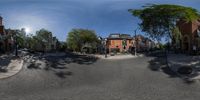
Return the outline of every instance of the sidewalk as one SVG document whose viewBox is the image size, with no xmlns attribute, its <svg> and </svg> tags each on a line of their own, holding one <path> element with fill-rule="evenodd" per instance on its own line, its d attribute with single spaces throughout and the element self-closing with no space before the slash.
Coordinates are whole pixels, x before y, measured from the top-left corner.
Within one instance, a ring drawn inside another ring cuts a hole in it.
<svg viewBox="0 0 200 100">
<path fill-rule="evenodd" d="M 19 59 L 14 59 L 11 57 L 7 56 L 3 55 L 5 56 L 0 56 L 0 60 L 1 58 L 0 63 L 0 70 L 1 68 L 0 73 L 0 79 L 2 79 L 10 77 L 18 73 L 22 68 L 23 64 L 23 60 Z"/>
<path fill-rule="evenodd" d="M 183 54 L 169 54 L 167 55 L 168 65 L 172 71 L 173 71 L 183 78 L 194 79 L 196 79 L 200 80 L 200 70 L 199 72 L 200 66 L 200 56 L 191 56 Z M 189 67 L 193 69 L 194 70 L 192 74 L 190 75 L 185 76 L 178 73 L 178 69 L 182 67 Z"/>
<path fill-rule="evenodd" d="M 127 59 L 141 57 L 145 55 L 141 54 L 138 54 L 135 56 L 131 54 L 120 54 L 112 56 L 108 54 L 106 59 L 105 56 L 106 55 L 96 55 L 98 54 L 94 55 L 96 57 L 102 59 L 116 60 L 123 59 Z"/>
</svg>

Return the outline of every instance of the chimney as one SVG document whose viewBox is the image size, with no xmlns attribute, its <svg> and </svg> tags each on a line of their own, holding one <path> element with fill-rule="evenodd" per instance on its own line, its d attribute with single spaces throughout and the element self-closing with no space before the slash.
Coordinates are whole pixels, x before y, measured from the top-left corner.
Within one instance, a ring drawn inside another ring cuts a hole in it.
<svg viewBox="0 0 200 100">
<path fill-rule="evenodd" d="M 3 19 L 0 15 L 0 26 L 3 26 Z"/>
</svg>

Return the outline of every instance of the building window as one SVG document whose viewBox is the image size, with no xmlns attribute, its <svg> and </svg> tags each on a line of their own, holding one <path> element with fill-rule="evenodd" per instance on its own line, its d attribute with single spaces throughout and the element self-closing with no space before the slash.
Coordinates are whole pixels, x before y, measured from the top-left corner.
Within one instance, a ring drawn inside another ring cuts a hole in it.
<svg viewBox="0 0 200 100">
<path fill-rule="evenodd" d="M 111 40 L 111 45 L 115 45 L 115 41 L 113 40 Z"/>
</svg>

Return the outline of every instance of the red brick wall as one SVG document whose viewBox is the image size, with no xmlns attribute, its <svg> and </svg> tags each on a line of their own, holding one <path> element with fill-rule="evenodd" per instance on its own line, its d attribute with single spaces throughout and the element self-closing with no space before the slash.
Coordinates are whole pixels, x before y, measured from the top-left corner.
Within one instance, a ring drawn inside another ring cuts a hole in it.
<svg viewBox="0 0 200 100">
<path fill-rule="evenodd" d="M 0 34 L 3 34 L 4 32 L 4 26 L 0 26 Z"/>
<path fill-rule="evenodd" d="M 110 52 L 112 48 L 117 48 L 117 45 L 120 50 L 120 52 L 123 51 L 123 47 L 122 42 L 124 40 L 120 39 L 109 39 L 108 42 L 108 47 Z M 132 45 L 132 40 L 126 40 L 127 42 L 126 50 L 127 50 L 130 48 L 128 47 Z"/>
<path fill-rule="evenodd" d="M 191 22 L 187 23 L 183 21 L 179 21 L 181 22 L 177 22 L 179 23 L 177 24 L 181 33 L 184 35 L 190 33 L 191 33 L 192 29 L 192 23 Z"/>
<path fill-rule="evenodd" d="M 183 37 L 186 35 L 190 36 L 189 37 L 189 52 L 191 50 L 193 45 L 198 45 L 198 43 L 196 43 L 195 39 L 197 36 L 197 30 L 200 25 L 200 22 L 196 21 L 191 22 L 187 23 L 183 21 L 179 21 L 177 24 L 178 28 L 179 26 L 180 32 L 181 32 Z M 181 42 L 186 42 L 182 39 L 183 41 Z"/>
</svg>

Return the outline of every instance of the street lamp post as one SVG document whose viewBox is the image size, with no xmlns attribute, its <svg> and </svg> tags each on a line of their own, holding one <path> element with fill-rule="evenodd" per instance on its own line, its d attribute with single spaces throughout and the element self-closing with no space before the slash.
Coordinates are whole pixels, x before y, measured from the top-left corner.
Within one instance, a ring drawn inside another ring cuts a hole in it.
<svg viewBox="0 0 200 100">
<path fill-rule="evenodd" d="M 14 37 L 15 45 L 15 55 L 17 58 L 18 54 L 18 48 L 17 37 L 17 33 Z"/>
<path fill-rule="evenodd" d="M 137 43 L 136 36 L 137 28 L 135 31 L 135 47 L 134 51 L 136 51 L 134 53 L 136 57 L 137 54 Z"/>
<path fill-rule="evenodd" d="M 49 43 L 44 39 L 41 41 L 44 43 L 42 43 L 44 47 L 43 48 L 43 53 L 44 55 L 47 50 L 47 45 L 44 44 Z"/>
<path fill-rule="evenodd" d="M 105 47 L 105 58 L 107 58 L 107 41 L 106 37 L 104 41 Z"/>
<path fill-rule="evenodd" d="M 100 37 L 98 37 L 99 42 L 100 40 L 100 45 L 98 45 L 98 49 L 97 49 L 99 54 L 103 53 L 102 52 L 103 44 L 102 38 Z"/>
</svg>

